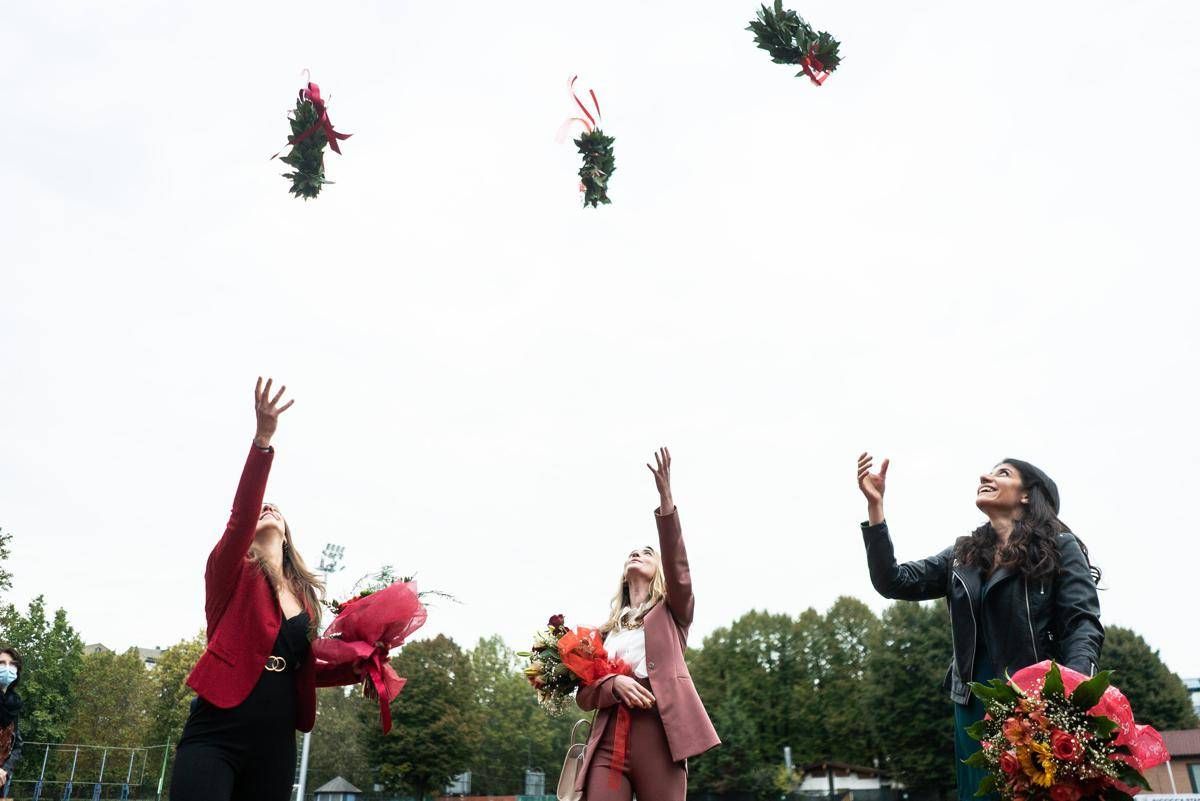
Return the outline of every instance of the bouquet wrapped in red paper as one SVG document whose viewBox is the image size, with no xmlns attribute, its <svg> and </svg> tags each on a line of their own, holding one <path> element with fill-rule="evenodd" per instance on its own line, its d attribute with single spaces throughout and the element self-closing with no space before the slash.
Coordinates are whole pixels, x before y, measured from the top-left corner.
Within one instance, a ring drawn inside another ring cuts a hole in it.
<svg viewBox="0 0 1200 801">
<path fill-rule="evenodd" d="M 389 651 L 402 645 L 408 637 L 425 623 L 427 614 L 413 581 L 396 581 L 379 590 L 365 592 L 345 602 L 330 604 L 336 616 L 322 636 L 313 643 L 314 655 L 320 665 L 328 669 L 352 668 L 363 676 L 364 693 L 378 697 L 382 729 L 385 734 L 391 730 L 390 702 L 396 698 L 406 683 L 406 679 L 398 676 L 388 661 Z"/>
<path fill-rule="evenodd" d="M 1125 801 L 1142 789 L 1150 789 L 1142 773 L 1169 757 L 1160 734 L 1150 726 L 1136 724 L 1128 699 L 1110 683 L 1112 671 L 1103 671 L 1090 678 L 1050 660 L 1020 670 L 1006 682 L 995 678 L 987 684 L 972 683 L 972 692 L 983 701 L 987 715 L 967 731 L 981 742 L 982 749 L 967 760 L 967 764 L 990 771 L 976 795 L 998 792 L 1003 799 L 1014 801 L 1081 801 L 1085 799 Z"/>
</svg>

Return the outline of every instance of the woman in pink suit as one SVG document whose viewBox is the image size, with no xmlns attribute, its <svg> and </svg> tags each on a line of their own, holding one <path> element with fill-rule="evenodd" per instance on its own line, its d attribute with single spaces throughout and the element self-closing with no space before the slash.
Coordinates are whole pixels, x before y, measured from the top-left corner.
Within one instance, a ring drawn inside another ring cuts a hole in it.
<svg viewBox="0 0 1200 801">
<path fill-rule="evenodd" d="M 239 482 L 227 528 L 209 556 L 205 572 L 207 647 L 186 681 L 197 693 L 178 746 L 170 790 L 171 801 L 287 801 L 291 795 L 296 763 L 295 730 L 311 731 L 315 718 L 316 687 L 355 683 L 361 678 L 352 669 L 318 670 L 310 645 L 317 634 L 323 585 L 297 552 L 292 533 L 278 507 L 262 502 L 274 453 L 271 443 L 279 415 L 293 404 L 280 405 L 284 387 L 272 399 L 270 379 L 264 388 L 261 377 L 255 391 L 257 431 Z"/>
<path fill-rule="evenodd" d="M 720 741 L 693 684 L 684 657 L 688 632 L 693 620 L 694 600 L 688 563 L 670 483 L 671 456 L 665 448 L 655 455 L 656 466 L 646 465 L 654 475 L 661 501 L 655 516 L 659 537 L 659 550 L 646 546 L 632 551 L 626 558 L 619 589 L 613 600 L 611 617 L 601 629 L 609 654 L 632 667 L 633 676 L 611 675 L 577 692 L 577 701 L 582 710 L 597 712 L 576 789 L 583 791 L 587 801 L 630 801 L 634 794 L 647 801 L 684 801 L 687 784 L 686 760 L 717 746 Z M 631 720 L 624 754 L 618 750 L 618 704 L 628 708 Z"/>
</svg>

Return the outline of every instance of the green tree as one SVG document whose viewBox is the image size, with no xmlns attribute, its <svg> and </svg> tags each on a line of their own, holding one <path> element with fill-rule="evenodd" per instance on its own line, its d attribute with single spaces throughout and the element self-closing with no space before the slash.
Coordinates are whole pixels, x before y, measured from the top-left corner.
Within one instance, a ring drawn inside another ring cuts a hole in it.
<svg viewBox="0 0 1200 801">
<path fill-rule="evenodd" d="M 20 689 L 25 704 L 21 719 L 22 734 L 27 741 L 61 742 L 65 739 L 78 693 L 78 680 L 83 664 L 83 642 L 68 622 L 65 610 L 57 609 L 51 619 L 47 619 L 44 596 L 39 596 L 31 600 L 24 615 L 12 604 L 5 605 L 0 616 L 5 621 L 4 634 L 6 643 L 14 647 L 22 654 L 24 665 Z"/>
<path fill-rule="evenodd" d="M 723 741 L 723 745 L 689 762 L 691 790 L 699 792 L 769 792 L 776 786 L 775 775 L 786 745 L 798 750 L 814 747 L 809 710 L 813 696 L 813 678 L 805 648 L 809 641 L 807 629 L 818 616 L 815 612 L 800 623 L 785 615 L 751 610 L 728 627 L 717 629 L 705 639 L 701 650 L 688 652 L 692 678 Z"/>
<path fill-rule="evenodd" d="M 870 706 L 885 764 L 895 780 L 921 796 L 940 797 L 956 786 L 953 707 L 942 685 L 952 656 L 950 620 L 944 603 L 927 605 L 901 602 L 886 609 L 867 662 L 866 697 Z"/>
<path fill-rule="evenodd" d="M 164 650 L 155 667 L 150 673 L 151 687 L 150 721 L 145 740 L 146 745 L 162 745 L 169 741 L 173 744 L 178 742 L 190 710 L 190 706 L 195 694 L 186 683 L 187 677 L 203 653 L 206 646 L 206 635 L 201 631 L 192 638 L 178 642 Z"/>
<path fill-rule="evenodd" d="M 147 746 L 168 746 L 172 749 L 179 740 L 195 694 L 186 683 L 186 679 L 206 647 L 206 636 L 201 630 L 193 638 L 181 641 L 164 650 L 155 667 L 149 673 L 151 685 L 149 704 L 149 721 L 144 742 Z M 169 787 L 175 760 L 169 759 L 163 787 Z M 155 759 L 162 759 L 162 751 L 154 751 Z"/>
<path fill-rule="evenodd" d="M 1129 699 L 1139 723 L 1149 723 L 1159 730 L 1194 728 L 1199 725 L 1186 688 L 1179 676 L 1171 671 L 1162 660 L 1157 650 L 1151 648 L 1142 636 L 1127 628 L 1112 626 L 1107 628 L 1101 657 L 1102 667 L 1114 670 L 1113 682 Z"/>
<path fill-rule="evenodd" d="M 397 672 L 410 680 L 391 707 L 395 729 L 387 737 L 380 733 L 377 708 L 362 711 L 369 725 L 366 743 L 368 758 L 377 771 L 377 780 L 389 791 L 409 791 L 421 798 L 434 791 L 440 791 L 452 777 L 467 769 L 479 742 L 482 716 L 478 707 L 470 657 L 452 639 L 439 635 L 433 639 L 409 643 L 391 662 Z"/>
<path fill-rule="evenodd" d="M 102 651 L 84 656 L 80 692 L 68 728 L 67 741 L 75 743 L 137 747 L 143 744 L 150 726 L 153 683 L 149 671 L 136 650 L 132 648 L 122 654 Z"/>
<path fill-rule="evenodd" d="M 844 596 L 838 599 L 824 616 L 819 630 L 821 635 L 817 700 L 825 744 L 825 756 L 832 760 L 871 766 L 878 756 L 871 704 L 865 691 L 867 667 L 872 645 L 876 642 L 880 625 L 878 619 L 866 604 L 855 598 Z"/>
<path fill-rule="evenodd" d="M 337 776 L 341 776 L 359 788 L 369 789 L 372 777 L 366 746 L 371 724 L 378 730 L 378 702 L 363 698 L 357 686 L 347 694 L 346 687 L 319 688 L 316 721 L 311 740 L 308 785 L 311 789 L 319 787 Z M 365 713 L 370 712 L 375 718 L 369 722 Z"/>
<path fill-rule="evenodd" d="M 4 566 L 10 556 L 9 545 L 11 541 L 12 535 L 0 528 L 0 593 L 11 589 L 12 575 Z M 0 640 L 4 639 L 4 632 L 3 623 L 0 621 Z"/>
<path fill-rule="evenodd" d="M 578 718 L 591 715 L 574 710 L 559 717 L 549 716 L 537 703 L 535 693 L 519 670 L 517 658 L 498 636 L 481 639 L 470 654 L 475 681 L 476 700 L 482 719 L 480 746 L 472 756 L 469 767 L 472 773 L 472 793 L 487 795 L 510 795 L 523 793 L 526 768 L 541 769 L 545 774 L 548 789 L 556 785 L 571 728 Z"/>
</svg>

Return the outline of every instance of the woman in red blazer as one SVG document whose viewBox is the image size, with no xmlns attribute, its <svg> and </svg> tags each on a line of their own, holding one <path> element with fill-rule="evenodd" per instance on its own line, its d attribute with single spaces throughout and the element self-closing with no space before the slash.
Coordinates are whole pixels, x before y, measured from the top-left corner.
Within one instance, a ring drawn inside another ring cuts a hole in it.
<svg viewBox="0 0 1200 801">
<path fill-rule="evenodd" d="M 720 741 L 693 684 L 684 658 L 687 636 L 693 617 L 694 601 L 689 568 L 676 508 L 670 490 L 670 453 L 664 448 L 655 456 L 656 466 L 647 465 L 654 475 L 661 500 L 655 515 L 659 537 L 659 551 L 649 546 L 633 550 L 625 561 L 620 587 L 613 600 L 611 617 L 601 629 L 610 655 L 627 663 L 635 675 L 611 675 L 577 692 L 577 703 L 585 711 L 598 710 L 576 786 L 588 801 L 631 801 L 633 794 L 648 801 L 684 801 L 687 783 L 686 759 L 715 747 Z M 619 748 L 616 709 L 624 704 L 631 717 L 626 749 Z"/>
<path fill-rule="evenodd" d="M 348 668 L 335 674 L 317 670 L 310 644 L 317 634 L 323 586 L 296 551 L 290 529 L 277 506 L 262 503 L 274 451 L 270 444 L 280 414 L 294 403 L 280 404 L 284 386 L 271 398 L 271 382 L 259 379 L 255 391 L 257 431 L 241 477 L 226 530 L 209 556 L 205 572 L 207 647 L 186 681 L 198 693 L 178 744 L 170 791 L 171 801 L 287 801 L 291 795 L 296 764 L 295 730 L 310 731 L 315 717 L 316 687 L 355 683 L 360 677 Z"/>
</svg>

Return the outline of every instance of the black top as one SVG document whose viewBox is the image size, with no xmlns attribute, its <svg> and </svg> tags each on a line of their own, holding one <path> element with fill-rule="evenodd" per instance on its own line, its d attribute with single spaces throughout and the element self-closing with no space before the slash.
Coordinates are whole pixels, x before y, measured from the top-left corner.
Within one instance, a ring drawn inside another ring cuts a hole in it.
<svg viewBox="0 0 1200 801">
<path fill-rule="evenodd" d="M 283 657 L 287 662 L 288 672 L 297 669 L 303 660 L 307 658 L 310 647 L 308 636 L 310 617 L 306 612 L 302 612 L 297 615 L 283 622 L 272 651 L 272 655 Z"/>
<path fill-rule="evenodd" d="M 310 618 L 306 611 L 282 622 L 270 655 L 286 660 L 284 670 L 268 670 L 266 659 L 258 681 L 245 701 L 232 709 L 221 709 L 199 697 L 195 699 L 179 745 L 202 743 L 218 743 L 238 751 L 253 752 L 264 736 L 277 735 L 282 738 L 292 738 L 294 734 L 296 709 L 295 673 L 308 657 L 310 648 L 308 633 Z"/>
</svg>

